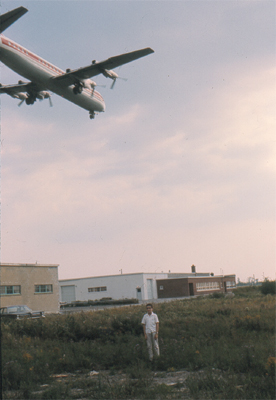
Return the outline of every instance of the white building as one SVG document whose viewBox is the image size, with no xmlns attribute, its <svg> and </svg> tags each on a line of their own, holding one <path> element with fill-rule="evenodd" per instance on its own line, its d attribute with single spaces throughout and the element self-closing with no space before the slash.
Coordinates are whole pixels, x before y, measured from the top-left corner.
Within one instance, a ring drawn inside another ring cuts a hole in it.
<svg viewBox="0 0 276 400">
<path fill-rule="evenodd" d="M 157 290 L 156 279 L 167 279 L 169 274 L 167 273 L 133 273 L 131 274 L 124 274 L 107 276 L 93 277 L 74 279 L 59 280 L 60 296 L 60 301 L 68 303 L 75 301 L 99 300 L 103 298 L 112 298 L 112 300 L 125 299 L 137 299 L 140 301 L 157 299 Z"/>
</svg>

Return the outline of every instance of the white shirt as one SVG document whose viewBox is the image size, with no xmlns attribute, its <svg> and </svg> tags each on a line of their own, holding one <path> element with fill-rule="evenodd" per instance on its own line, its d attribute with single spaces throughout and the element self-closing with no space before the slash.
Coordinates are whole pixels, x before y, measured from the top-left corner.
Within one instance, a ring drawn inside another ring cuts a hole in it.
<svg viewBox="0 0 276 400">
<path fill-rule="evenodd" d="M 153 312 L 149 315 L 148 313 L 144 315 L 142 320 L 142 324 L 144 324 L 146 328 L 146 333 L 151 333 L 156 332 L 156 323 L 159 323 L 158 316 L 154 313 Z"/>
</svg>

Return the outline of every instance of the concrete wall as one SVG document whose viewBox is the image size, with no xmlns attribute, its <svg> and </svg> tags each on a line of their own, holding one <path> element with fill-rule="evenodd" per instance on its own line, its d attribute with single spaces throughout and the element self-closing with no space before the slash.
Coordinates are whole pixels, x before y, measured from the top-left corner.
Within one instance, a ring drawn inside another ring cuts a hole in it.
<svg viewBox="0 0 276 400">
<path fill-rule="evenodd" d="M 75 300 L 78 301 L 99 300 L 106 297 L 111 298 L 114 300 L 123 299 L 131 299 L 133 298 L 141 300 L 146 300 L 157 299 L 156 278 L 166 278 L 168 274 L 150 274 L 138 273 L 136 274 L 125 274 L 109 276 L 95 277 L 76 279 L 59 280 L 61 302 L 64 301 L 62 297 L 63 290 L 62 288 L 70 286 L 75 286 Z M 92 288 L 106 288 L 106 290 L 95 291 L 91 291 Z M 140 288 L 140 292 L 136 291 Z M 138 293 L 140 293 L 140 299 Z"/>
<path fill-rule="evenodd" d="M 33 310 L 41 310 L 47 312 L 57 312 L 59 309 L 59 297 L 58 274 L 58 265 L 18 264 L 0 264 L 0 286 L 14 286 L 19 285 L 21 288 L 21 294 L 2 294 L 0 297 L 0 306 L 2 307 L 14 305 L 27 305 Z M 53 290 L 52 293 L 35 293 L 35 285 L 52 285 Z"/>
</svg>

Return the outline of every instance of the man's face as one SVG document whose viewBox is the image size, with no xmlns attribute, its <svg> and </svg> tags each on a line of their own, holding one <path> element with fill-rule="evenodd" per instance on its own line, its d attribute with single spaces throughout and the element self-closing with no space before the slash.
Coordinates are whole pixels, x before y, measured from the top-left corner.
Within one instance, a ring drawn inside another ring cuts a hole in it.
<svg viewBox="0 0 276 400">
<path fill-rule="evenodd" d="M 147 311 L 149 315 L 151 315 L 153 311 L 153 308 L 149 306 L 147 306 Z"/>
</svg>

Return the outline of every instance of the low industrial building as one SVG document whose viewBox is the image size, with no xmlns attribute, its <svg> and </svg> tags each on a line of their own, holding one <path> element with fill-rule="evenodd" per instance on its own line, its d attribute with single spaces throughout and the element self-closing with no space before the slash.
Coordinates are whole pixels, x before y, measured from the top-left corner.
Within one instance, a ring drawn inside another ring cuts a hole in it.
<svg viewBox="0 0 276 400">
<path fill-rule="evenodd" d="M 164 273 L 159 273 L 155 274 L 149 273 L 133 273 L 131 274 L 125 274 L 74 279 L 59 280 L 60 290 L 60 298 L 62 302 L 70 303 L 77 301 L 100 300 L 104 298 L 109 298 L 114 300 L 123 299 L 137 299 L 140 301 L 158 298 L 157 297 L 156 279 L 166 279 L 168 274 Z"/>
<path fill-rule="evenodd" d="M 58 272 L 58 265 L 30 264 L 22 264 L 0 263 L 0 306 L 4 307 L 16 305 L 26 305 L 33 310 L 39 310 L 47 312 L 59 312 L 59 295 Z"/>
<path fill-rule="evenodd" d="M 236 287 L 236 275 L 218 276 L 208 273 L 197 273 L 194 265 L 190 273 L 143 273 L 122 274 L 105 276 L 58 280 L 58 265 L 38 264 L 22 264 L 0 263 L 0 306 L 4 307 L 16 305 L 26 305 L 33 310 L 39 310 L 47 312 L 58 312 L 60 303 L 71 303 L 77 301 L 93 301 L 107 299 L 117 300 L 128 299 L 136 299 L 140 302 L 207 294 L 219 292 L 227 292 Z"/>
<path fill-rule="evenodd" d="M 191 273 L 138 273 L 93 277 L 59 280 L 61 302 L 70 303 L 77 301 L 97 301 L 105 299 L 119 300 L 124 299 L 136 299 L 140 302 L 160 299 L 181 297 L 231 291 L 236 286 L 235 279 L 235 275 L 223 276 L 214 276 L 208 273 L 196 273 L 194 265 Z"/>
<path fill-rule="evenodd" d="M 156 283 L 157 285 L 157 294 L 158 298 L 169 298 L 190 296 L 199 295 L 203 295 L 213 293 L 225 293 L 231 290 L 236 287 L 235 275 L 229 275 L 225 276 L 207 276 L 209 277 L 195 276 L 182 278 L 164 279 L 158 279 Z"/>
</svg>

